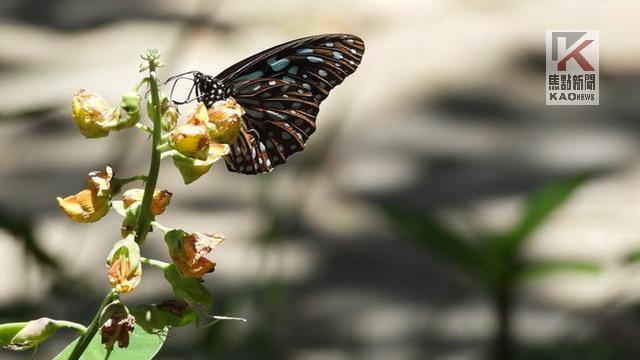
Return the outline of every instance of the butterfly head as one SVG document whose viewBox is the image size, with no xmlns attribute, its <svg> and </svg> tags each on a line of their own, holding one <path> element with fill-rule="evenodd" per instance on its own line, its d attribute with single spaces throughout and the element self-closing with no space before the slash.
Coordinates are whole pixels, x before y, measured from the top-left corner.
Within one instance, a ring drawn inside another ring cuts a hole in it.
<svg viewBox="0 0 640 360">
<path fill-rule="evenodd" d="M 216 101 L 225 99 L 227 91 L 221 81 L 212 76 L 204 74 L 200 72 L 194 72 L 193 77 L 194 85 L 196 89 L 196 95 L 200 102 L 204 102 L 207 107 L 212 106 Z"/>
</svg>

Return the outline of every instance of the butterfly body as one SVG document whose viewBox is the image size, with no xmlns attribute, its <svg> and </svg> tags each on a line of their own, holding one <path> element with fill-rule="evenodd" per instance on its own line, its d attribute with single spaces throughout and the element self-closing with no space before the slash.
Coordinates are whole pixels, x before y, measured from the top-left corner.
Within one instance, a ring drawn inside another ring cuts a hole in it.
<svg viewBox="0 0 640 360">
<path fill-rule="evenodd" d="M 326 98 L 331 90 L 357 69 L 364 52 L 364 43 L 359 37 L 347 34 L 329 34 L 308 37 L 290 41 L 263 51 L 237 63 L 216 76 L 207 75 L 200 72 L 194 72 L 194 84 L 197 98 L 210 108 L 216 101 L 232 97 L 244 108 L 243 126 L 235 142 L 230 145 L 230 153 L 224 157 L 229 170 L 245 174 L 256 174 L 270 172 L 276 166 L 284 163 L 289 156 L 304 149 L 306 142 L 315 130 L 315 122 L 321 102 Z"/>
<path fill-rule="evenodd" d="M 221 81 L 214 77 L 196 71 L 194 74 L 194 84 L 197 90 L 196 96 L 207 106 L 207 108 L 211 107 L 216 101 L 223 100 L 230 95 L 231 89 L 225 87 Z M 203 93 L 203 96 L 199 95 Z"/>
</svg>

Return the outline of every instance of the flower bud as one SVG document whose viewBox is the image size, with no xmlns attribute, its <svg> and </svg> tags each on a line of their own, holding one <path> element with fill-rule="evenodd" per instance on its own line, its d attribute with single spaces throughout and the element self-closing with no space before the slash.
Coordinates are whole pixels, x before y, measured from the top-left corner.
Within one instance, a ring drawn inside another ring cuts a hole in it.
<svg viewBox="0 0 640 360">
<path fill-rule="evenodd" d="M 110 131 L 103 125 L 108 121 L 114 110 L 100 95 L 81 89 L 74 96 L 72 100 L 72 116 L 82 134 L 88 138 L 97 138 L 107 136 Z"/>
<path fill-rule="evenodd" d="M 246 111 L 232 98 L 228 98 L 225 100 L 221 100 L 214 103 L 212 107 L 208 111 L 208 123 L 207 127 L 211 138 L 215 143 L 230 144 L 234 143 L 242 126 L 242 117 Z"/>
<path fill-rule="evenodd" d="M 101 341 L 110 352 L 112 350 L 117 342 L 119 348 L 126 348 L 129 346 L 130 338 L 130 334 L 134 331 L 136 322 L 135 318 L 127 312 L 123 305 L 118 304 L 120 308 L 112 312 L 100 329 Z"/>
<path fill-rule="evenodd" d="M 69 196 L 63 199 L 59 197 L 57 199 L 59 205 L 71 220 L 83 223 L 88 223 L 97 221 L 104 217 L 108 211 L 111 197 L 110 184 L 113 174 L 111 167 L 107 166 L 105 171 L 95 171 L 90 173 L 87 180 L 88 188 L 74 195 Z"/>
<path fill-rule="evenodd" d="M 133 239 L 133 237 L 129 237 L 119 241 L 115 244 L 107 259 L 107 265 L 109 266 L 108 275 L 110 283 L 118 293 L 128 293 L 135 289 L 140 284 L 142 273 L 142 268 L 140 260 L 140 250 L 138 245 Z"/>
<path fill-rule="evenodd" d="M 213 164 L 223 156 L 229 153 L 230 150 L 228 145 L 224 144 L 211 144 L 209 148 L 208 156 L 206 160 L 201 160 L 179 154 L 176 154 L 172 156 L 174 164 L 178 169 L 182 177 L 185 184 L 190 184 L 209 171 Z"/>
<path fill-rule="evenodd" d="M 100 95 L 81 89 L 72 100 L 72 115 L 82 134 L 88 138 L 97 138 L 107 136 L 111 130 L 120 130 L 132 127 L 140 120 L 140 107 L 141 97 L 137 92 L 133 91 L 126 93 L 122 98 L 120 105 L 115 108 L 111 107 Z"/>
<path fill-rule="evenodd" d="M 134 91 L 130 91 L 123 95 L 120 105 L 119 110 L 120 110 L 118 116 L 116 117 L 117 121 L 114 127 L 115 130 L 120 130 L 130 128 L 140 121 L 140 109 L 141 97 L 138 93 Z"/>
<path fill-rule="evenodd" d="M 47 318 L 41 318 L 27 322 L 0 324 L 0 346 L 12 350 L 20 351 L 29 349 L 35 347 L 55 334 L 58 329 L 63 328 L 74 328 L 80 330 L 82 326 L 71 322 L 55 320 Z"/>
<path fill-rule="evenodd" d="M 154 216 L 160 215 L 164 212 L 166 208 L 169 204 L 172 196 L 172 193 L 166 190 L 161 190 L 155 189 L 154 192 L 151 204 L 151 211 Z M 124 208 L 126 209 L 133 204 L 137 202 L 141 202 L 143 198 L 144 194 L 144 189 L 131 189 L 126 191 L 123 195 L 123 200 Z"/>
<path fill-rule="evenodd" d="M 121 235 L 124 239 L 128 236 L 136 229 L 138 217 L 139 212 L 141 203 L 140 202 L 136 202 L 128 206 L 125 210 L 125 215 L 122 222 L 121 227 Z M 142 240 L 143 242 L 146 238 L 146 233 L 144 238 Z"/>
<path fill-rule="evenodd" d="M 209 134 L 204 126 L 189 124 L 184 124 L 176 127 L 169 135 L 169 142 L 171 147 L 186 156 L 195 158 L 201 160 L 205 160 L 207 157 L 208 149 L 210 145 L 210 139 Z"/>
<path fill-rule="evenodd" d="M 171 230 L 165 236 L 165 240 L 169 248 L 169 253 L 177 269 L 181 276 L 191 278 L 200 278 L 207 273 L 213 272 L 215 268 L 215 263 L 205 257 L 214 250 L 216 246 L 224 240 L 223 234 L 213 233 L 209 234 L 197 233 L 188 234 L 181 230 Z"/>
</svg>

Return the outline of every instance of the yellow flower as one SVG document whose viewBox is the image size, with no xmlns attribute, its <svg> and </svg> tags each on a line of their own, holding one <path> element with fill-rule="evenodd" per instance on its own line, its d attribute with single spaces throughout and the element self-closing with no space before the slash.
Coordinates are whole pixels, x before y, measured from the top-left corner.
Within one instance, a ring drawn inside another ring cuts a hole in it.
<svg viewBox="0 0 640 360">
<path fill-rule="evenodd" d="M 151 206 L 151 210 L 154 216 L 160 215 L 164 212 L 166 208 L 169 204 L 172 196 L 172 193 L 166 190 L 161 190 L 155 189 L 153 195 Z M 126 191 L 123 195 L 123 203 L 125 209 L 137 202 L 141 202 L 143 198 L 144 194 L 144 189 L 131 189 Z"/>
<path fill-rule="evenodd" d="M 108 121 L 114 110 L 100 95 L 81 89 L 74 96 L 72 100 L 72 115 L 74 120 L 78 126 L 81 133 L 88 138 L 97 138 L 107 136 L 110 131 L 104 127 L 104 123 Z"/>
<path fill-rule="evenodd" d="M 169 139 L 170 146 L 185 156 L 191 157 L 202 160 L 206 159 L 209 146 L 210 146 L 210 138 L 209 134 L 204 126 L 192 124 L 185 124 L 177 126 L 170 134 Z"/>
<path fill-rule="evenodd" d="M 213 272 L 215 268 L 215 263 L 205 257 L 214 250 L 216 246 L 224 240 L 223 234 L 214 233 L 210 234 L 196 233 L 188 234 L 181 230 L 174 230 L 169 232 L 165 236 L 165 240 L 169 248 L 170 255 L 178 271 L 183 277 L 194 278 L 200 278 L 207 273 Z"/>
<path fill-rule="evenodd" d="M 242 126 L 242 117 L 246 111 L 232 98 L 228 98 L 225 100 L 221 100 L 214 103 L 212 107 L 208 111 L 208 128 L 212 141 L 224 144 L 233 144 Z"/>
<path fill-rule="evenodd" d="M 199 102 L 193 112 L 189 116 L 188 121 L 187 119 L 187 124 L 198 125 L 206 126 L 208 124 L 209 120 L 208 110 L 203 102 Z"/>
<path fill-rule="evenodd" d="M 139 110 L 141 98 L 137 92 L 129 92 L 124 95 L 119 106 L 115 108 L 111 107 L 107 101 L 98 94 L 81 89 L 74 96 L 72 100 L 72 117 L 78 126 L 81 133 L 88 138 L 97 138 L 107 136 L 111 130 L 120 130 L 132 127 L 140 120 L 140 114 Z"/>
<path fill-rule="evenodd" d="M 71 220 L 83 223 L 88 223 L 100 220 L 108 212 L 111 198 L 110 183 L 113 173 L 112 168 L 108 165 L 104 171 L 95 171 L 90 173 L 87 180 L 88 188 L 74 195 L 63 198 L 57 197 L 58 204 Z"/>
<path fill-rule="evenodd" d="M 176 154 L 172 156 L 174 164 L 178 169 L 181 174 L 185 184 L 190 184 L 209 171 L 213 164 L 223 156 L 230 152 L 229 146 L 226 144 L 211 144 L 209 148 L 207 159 L 203 160 L 197 159 L 180 154 Z"/>
<path fill-rule="evenodd" d="M 138 286 L 141 280 L 142 272 L 142 267 L 140 261 L 140 252 L 138 244 L 133 239 L 133 237 L 128 237 L 125 239 L 121 240 L 115 244 L 111 252 L 108 257 L 107 264 L 109 266 L 108 273 L 108 278 L 110 283 L 118 293 L 129 293 Z"/>
</svg>

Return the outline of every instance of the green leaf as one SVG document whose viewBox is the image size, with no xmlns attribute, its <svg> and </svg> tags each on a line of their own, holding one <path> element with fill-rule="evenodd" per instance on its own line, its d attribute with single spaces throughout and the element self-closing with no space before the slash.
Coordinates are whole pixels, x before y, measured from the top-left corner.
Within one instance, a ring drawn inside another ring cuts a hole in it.
<svg viewBox="0 0 640 360">
<path fill-rule="evenodd" d="M 640 250 L 635 250 L 627 255 L 624 260 L 625 263 L 628 264 L 632 264 L 640 261 Z"/>
<path fill-rule="evenodd" d="M 500 259 L 504 263 L 512 261 L 516 258 L 522 245 L 529 235 L 535 231 L 554 211 L 562 205 L 579 186 L 592 177 L 590 174 L 581 174 L 558 181 L 552 183 L 531 196 L 528 201 L 523 215 L 519 223 L 510 231 L 503 235 L 494 237 L 489 245 L 487 256 Z"/>
<path fill-rule="evenodd" d="M 131 308 L 131 313 L 136 319 L 136 323 L 142 327 L 148 332 L 153 333 L 168 327 L 182 327 L 187 325 L 192 322 L 197 321 L 197 314 L 191 309 L 187 303 L 181 300 L 168 300 L 159 304 L 139 305 Z"/>
<path fill-rule="evenodd" d="M 475 275 L 480 268 L 480 264 L 481 260 L 475 247 L 467 240 L 453 230 L 428 215 L 407 209 L 402 209 L 394 207 L 382 207 L 383 213 L 387 218 L 391 224 L 401 231 L 410 236 L 419 244 L 452 262 L 461 269 Z"/>
<path fill-rule="evenodd" d="M 165 279 L 171 284 L 174 294 L 179 298 L 190 304 L 203 306 L 207 309 L 211 307 L 213 300 L 207 288 L 203 285 L 199 279 L 189 278 L 184 277 L 179 274 L 174 264 L 171 264 L 164 269 Z"/>
<path fill-rule="evenodd" d="M 152 359 L 159 351 L 163 345 L 166 338 L 166 333 L 159 335 L 147 333 L 144 329 L 137 325 L 130 338 L 130 343 L 128 348 L 122 349 L 116 345 L 110 355 L 109 360 L 128 360 L 132 359 L 139 360 L 147 360 Z M 100 360 L 107 359 L 107 351 L 101 341 L 99 333 L 91 341 L 86 350 L 80 358 L 82 360 Z M 53 360 L 66 360 L 70 356 L 73 349 L 78 340 L 76 339 L 71 343 L 59 354 Z"/>
<path fill-rule="evenodd" d="M 588 274 L 595 274 L 600 272 L 602 268 L 598 264 L 591 262 L 575 260 L 549 260 L 528 264 L 524 264 L 518 275 L 521 279 L 526 280 L 535 279 L 546 276 L 555 274 L 561 272 L 574 272 Z"/>
</svg>

